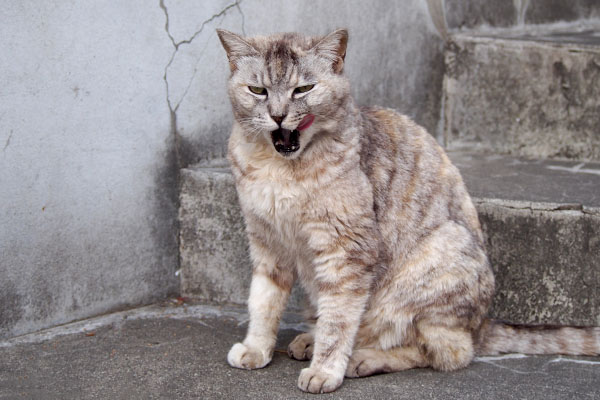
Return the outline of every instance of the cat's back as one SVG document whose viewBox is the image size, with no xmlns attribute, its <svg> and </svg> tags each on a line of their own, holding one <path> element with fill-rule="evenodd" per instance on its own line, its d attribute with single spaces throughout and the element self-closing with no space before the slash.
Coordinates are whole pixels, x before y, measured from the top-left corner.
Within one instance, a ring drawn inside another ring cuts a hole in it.
<svg viewBox="0 0 600 400">
<path fill-rule="evenodd" d="M 445 152 L 425 129 L 414 122 L 408 117 L 393 110 L 375 107 L 362 109 L 361 166 L 373 186 L 375 211 L 384 235 L 396 242 L 404 242 L 408 247 L 446 221 L 454 221 L 468 229 L 480 240 L 481 234 L 477 214 L 458 170 L 451 162 Z"/>
</svg>

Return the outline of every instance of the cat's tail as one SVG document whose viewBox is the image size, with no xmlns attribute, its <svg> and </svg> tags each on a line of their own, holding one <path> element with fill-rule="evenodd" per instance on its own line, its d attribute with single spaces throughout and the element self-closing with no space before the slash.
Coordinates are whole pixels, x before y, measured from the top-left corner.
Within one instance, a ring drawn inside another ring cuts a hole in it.
<svg viewBox="0 0 600 400">
<path fill-rule="evenodd" d="M 493 320 L 486 320 L 481 327 L 477 355 L 494 355 L 502 353 L 547 354 L 586 355 L 595 356 L 600 355 L 600 327 L 582 327 L 539 325 L 527 325 L 511 324 Z"/>
</svg>

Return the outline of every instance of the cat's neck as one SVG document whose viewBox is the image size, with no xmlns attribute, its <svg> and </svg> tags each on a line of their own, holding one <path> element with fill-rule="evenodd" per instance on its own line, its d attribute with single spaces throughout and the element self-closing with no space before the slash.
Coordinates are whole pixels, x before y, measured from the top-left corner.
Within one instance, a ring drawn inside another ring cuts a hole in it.
<svg viewBox="0 0 600 400">
<path fill-rule="evenodd" d="M 307 147 L 297 160 L 293 160 L 299 168 L 304 168 L 308 165 L 319 163 L 319 160 L 330 159 L 332 154 L 339 154 L 346 153 L 353 148 L 359 149 L 360 143 L 362 114 L 350 98 L 338 110 L 335 115 L 326 120 L 321 122 L 317 127 L 318 131 L 313 138 Z"/>
</svg>

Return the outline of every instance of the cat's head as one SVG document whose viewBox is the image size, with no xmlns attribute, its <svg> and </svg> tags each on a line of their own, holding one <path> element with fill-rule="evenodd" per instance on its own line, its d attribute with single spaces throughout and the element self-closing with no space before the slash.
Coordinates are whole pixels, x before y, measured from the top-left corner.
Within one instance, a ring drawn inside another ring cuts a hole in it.
<svg viewBox="0 0 600 400">
<path fill-rule="evenodd" d="M 342 73 L 348 37 L 347 31 L 341 28 L 324 37 L 306 37 L 291 33 L 279 34 L 266 37 L 245 38 L 224 30 L 216 30 L 226 51 L 231 71 L 228 89 L 235 118 L 249 137 L 254 140 L 263 140 L 272 144 L 274 151 L 289 159 L 298 158 L 310 142 L 329 132 L 335 132 L 340 116 L 340 109 L 349 97 L 349 83 Z"/>
</svg>

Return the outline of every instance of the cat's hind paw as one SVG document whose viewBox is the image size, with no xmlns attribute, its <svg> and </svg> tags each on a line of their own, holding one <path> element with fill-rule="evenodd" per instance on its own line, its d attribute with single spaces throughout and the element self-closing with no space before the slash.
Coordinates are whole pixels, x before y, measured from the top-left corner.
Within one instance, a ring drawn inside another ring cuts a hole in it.
<svg viewBox="0 0 600 400">
<path fill-rule="evenodd" d="M 270 357 L 266 357 L 262 351 L 257 349 L 251 348 L 241 343 L 235 343 L 230 350 L 227 357 L 227 361 L 232 367 L 244 369 L 257 369 L 265 367 L 270 361 Z"/>
<path fill-rule="evenodd" d="M 354 351 L 354 352 L 349 360 L 345 374 L 346 377 L 350 378 L 354 378 L 370 376 L 379 373 L 385 372 L 385 367 L 382 362 L 383 361 L 374 356 L 375 351 L 368 349 L 359 349 Z"/>
<path fill-rule="evenodd" d="M 308 360 L 312 359 L 313 353 L 313 345 L 314 341 L 312 333 L 303 333 L 296 336 L 294 340 L 289 344 L 287 349 L 289 357 L 298 360 Z"/>
<path fill-rule="evenodd" d="M 315 394 L 320 393 L 328 393 L 337 389 L 343 383 L 343 376 L 337 377 L 320 369 L 312 368 L 306 368 L 301 371 L 298 381 L 298 386 L 301 390 Z"/>
</svg>

